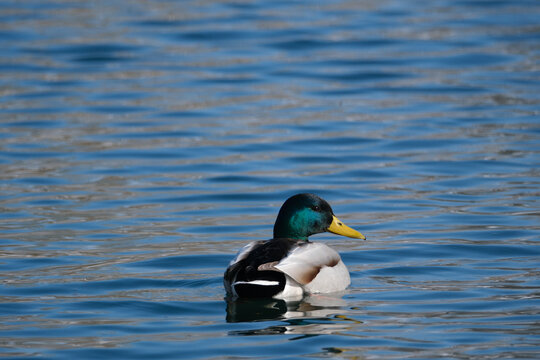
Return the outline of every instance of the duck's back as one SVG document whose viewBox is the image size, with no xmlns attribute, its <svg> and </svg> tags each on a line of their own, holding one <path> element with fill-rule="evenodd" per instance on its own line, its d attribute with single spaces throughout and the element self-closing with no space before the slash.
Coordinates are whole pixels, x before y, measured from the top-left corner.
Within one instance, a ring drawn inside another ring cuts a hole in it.
<svg viewBox="0 0 540 360">
<path fill-rule="evenodd" d="M 225 273 L 224 280 L 225 286 L 229 294 L 241 297 L 275 297 L 285 298 L 302 296 L 305 292 L 312 293 L 324 293 L 344 290 L 350 283 L 349 272 L 336 251 L 322 243 L 288 239 L 273 239 L 266 241 L 252 242 L 243 248 L 229 266 Z"/>
<path fill-rule="evenodd" d="M 225 273 L 224 278 L 225 286 L 228 293 L 242 297 L 271 297 L 283 291 L 286 284 L 285 274 L 276 268 L 274 268 L 280 261 L 288 256 L 290 252 L 304 242 L 291 239 L 272 239 L 267 241 L 258 241 L 250 243 L 244 247 L 230 264 Z"/>
</svg>

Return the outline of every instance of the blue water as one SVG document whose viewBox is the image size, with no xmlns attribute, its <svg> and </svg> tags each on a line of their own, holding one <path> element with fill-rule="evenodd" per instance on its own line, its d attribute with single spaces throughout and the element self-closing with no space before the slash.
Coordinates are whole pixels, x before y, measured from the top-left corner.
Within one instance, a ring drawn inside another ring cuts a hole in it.
<svg viewBox="0 0 540 360">
<path fill-rule="evenodd" d="M 5 358 L 48 359 L 287 359 L 308 358 L 371 359 L 483 359 L 540 358 L 540 246 L 540 2 L 536 1 L 270 1 L 30 1 L 0 3 L 0 356 Z M 337 249 L 351 272 L 352 284 L 345 294 L 307 297 L 301 301 L 226 301 L 221 274 L 238 249 L 249 241 L 269 238 L 279 206 L 289 195 L 306 190 L 327 198 L 340 218 L 366 235 L 367 242 L 325 234 L 312 237 Z"/>
</svg>

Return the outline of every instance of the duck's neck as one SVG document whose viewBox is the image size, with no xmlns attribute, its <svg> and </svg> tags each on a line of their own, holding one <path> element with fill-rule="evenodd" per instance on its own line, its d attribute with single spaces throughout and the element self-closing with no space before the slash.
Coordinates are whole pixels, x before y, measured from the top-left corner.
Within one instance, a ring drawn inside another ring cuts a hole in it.
<svg viewBox="0 0 540 360">
<path fill-rule="evenodd" d="M 279 213 L 274 226 L 274 238 L 287 238 L 296 240 L 301 241 L 308 241 L 308 237 L 313 234 L 310 225 L 310 221 L 308 221 L 308 218 L 304 212 L 300 211 L 292 214 L 284 213 L 281 212 Z"/>
</svg>

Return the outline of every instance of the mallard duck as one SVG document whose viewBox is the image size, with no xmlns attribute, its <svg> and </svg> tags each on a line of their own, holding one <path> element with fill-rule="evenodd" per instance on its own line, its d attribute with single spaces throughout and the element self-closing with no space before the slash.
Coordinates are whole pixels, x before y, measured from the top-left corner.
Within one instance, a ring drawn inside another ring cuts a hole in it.
<svg viewBox="0 0 540 360">
<path fill-rule="evenodd" d="M 327 231 L 344 236 L 366 240 L 365 236 L 346 225 L 335 216 L 328 202 L 313 194 L 304 193 L 295 195 L 286 200 L 279 212 L 274 227 L 272 239 L 264 241 L 254 241 L 242 248 L 230 263 L 224 275 L 224 285 L 229 296 L 238 297 L 256 297 L 295 298 L 301 297 L 306 293 L 326 293 L 344 290 L 350 283 L 350 275 L 340 256 L 336 251 L 324 244 L 312 242 L 307 238 L 311 235 Z"/>
</svg>

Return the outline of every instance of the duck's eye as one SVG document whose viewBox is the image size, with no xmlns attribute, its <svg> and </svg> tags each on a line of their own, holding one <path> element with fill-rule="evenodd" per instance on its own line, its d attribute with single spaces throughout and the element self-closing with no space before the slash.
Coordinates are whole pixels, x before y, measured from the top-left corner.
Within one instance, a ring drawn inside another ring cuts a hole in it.
<svg viewBox="0 0 540 360">
<path fill-rule="evenodd" d="M 321 208 L 320 210 L 320 207 L 315 205 L 316 206 L 312 206 L 311 208 L 313 211 L 320 212 Z"/>
</svg>

